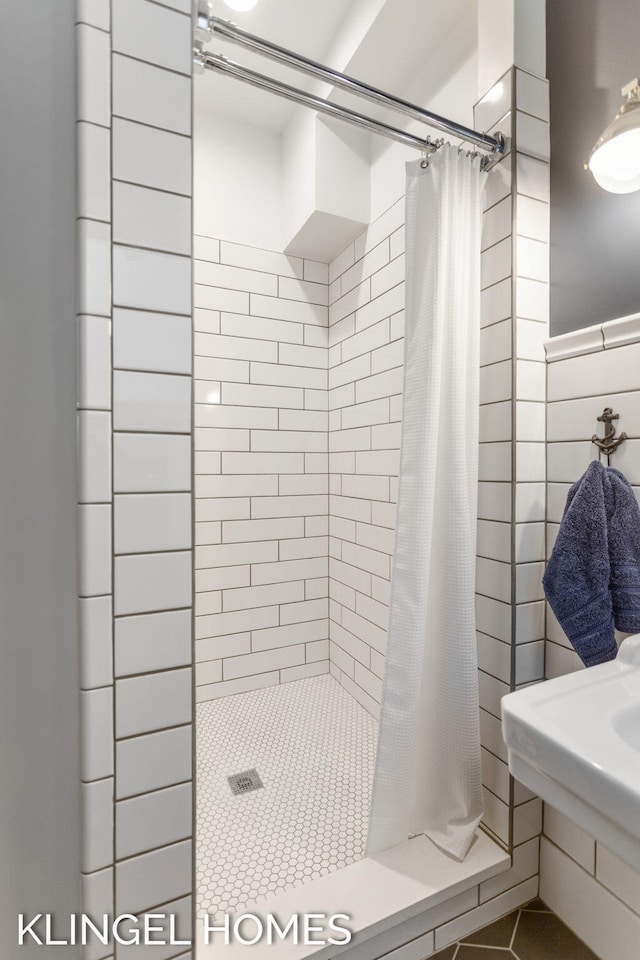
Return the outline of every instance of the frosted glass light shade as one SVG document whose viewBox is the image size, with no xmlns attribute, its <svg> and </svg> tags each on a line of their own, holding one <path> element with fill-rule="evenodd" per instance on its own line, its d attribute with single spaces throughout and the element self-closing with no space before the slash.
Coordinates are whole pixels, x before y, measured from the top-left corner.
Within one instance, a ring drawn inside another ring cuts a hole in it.
<svg viewBox="0 0 640 960">
<path fill-rule="evenodd" d="M 244 12 L 251 10 L 256 6 L 257 0 L 225 0 L 226 5 L 232 9 L 237 11 Z"/>
<path fill-rule="evenodd" d="M 610 192 L 622 194 L 640 190 L 640 101 L 637 96 L 628 100 L 621 108 L 613 122 L 605 130 L 592 151 L 588 165 L 597 183 L 604 189 Z"/>
</svg>

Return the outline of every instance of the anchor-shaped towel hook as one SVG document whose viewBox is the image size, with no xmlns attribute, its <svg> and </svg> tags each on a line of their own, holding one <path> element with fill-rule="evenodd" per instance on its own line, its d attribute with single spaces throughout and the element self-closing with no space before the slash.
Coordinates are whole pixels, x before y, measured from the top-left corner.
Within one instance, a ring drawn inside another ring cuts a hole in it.
<svg viewBox="0 0 640 960">
<path fill-rule="evenodd" d="M 597 417 L 597 420 L 605 424 L 604 436 L 601 438 L 594 434 L 591 441 L 599 448 L 599 459 L 602 452 L 607 456 L 607 465 L 610 465 L 610 456 L 627 438 L 626 433 L 622 432 L 619 436 L 616 436 L 616 430 L 612 421 L 619 419 L 619 414 L 614 414 L 612 408 L 606 407 L 603 411 L 602 415 Z"/>
</svg>

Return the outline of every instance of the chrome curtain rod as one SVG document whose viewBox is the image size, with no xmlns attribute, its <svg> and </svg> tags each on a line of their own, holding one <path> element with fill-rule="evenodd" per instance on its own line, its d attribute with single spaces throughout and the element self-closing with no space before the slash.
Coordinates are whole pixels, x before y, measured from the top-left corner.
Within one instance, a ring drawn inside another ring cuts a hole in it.
<svg viewBox="0 0 640 960">
<path fill-rule="evenodd" d="M 505 138 L 499 133 L 494 136 L 479 132 L 450 120 L 356 79 L 341 73 L 292 51 L 250 33 L 225 20 L 213 15 L 209 4 L 204 2 L 199 10 L 197 20 L 197 31 L 200 39 L 206 41 L 217 35 L 276 61 L 323 80 L 370 101 L 402 113 L 421 122 L 473 144 L 479 148 L 495 155 L 497 161 L 505 152 Z"/>
<path fill-rule="evenodd" d="M 382 134 L 389 138 L 416 148 L 424 152 L 431 153 L 437 148 L 437 144 L 429 138 L 423 139 L 344 107 L 327 101 L 240 65 L 221 55 L 209 53 L 195 49 L 195 62 L 203 68 L 227 74 L 260 89 L 267 90 L 293 102 L 310 107 L 319 112 L 375 133 Z"/>
</svg>

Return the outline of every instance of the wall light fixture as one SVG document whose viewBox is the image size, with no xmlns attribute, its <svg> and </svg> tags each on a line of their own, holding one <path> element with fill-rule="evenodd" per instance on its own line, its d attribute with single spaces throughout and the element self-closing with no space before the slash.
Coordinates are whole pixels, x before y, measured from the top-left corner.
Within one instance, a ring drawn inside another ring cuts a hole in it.
<svg viewBox="0 0 640 960">
<path fill-rule="evenodd" d="M 588 162 L 584 167 L 589 169 L 600 186 L 610 192 L 622 194 L 640 190 L 640 81 L 636 78 L 622 88 L 621 95 L 627 97 L 610 125 L 606 128 L 593 148 Z"/>
</svg>

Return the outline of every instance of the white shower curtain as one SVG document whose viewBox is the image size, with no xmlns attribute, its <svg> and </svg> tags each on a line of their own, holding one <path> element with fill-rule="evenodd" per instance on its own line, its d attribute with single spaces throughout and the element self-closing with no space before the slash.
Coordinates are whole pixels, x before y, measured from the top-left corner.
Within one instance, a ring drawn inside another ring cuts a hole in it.
<svg viewBox="0 0 640 960">
<path fill-rule="evenodd" d="M 483 812 L 480 764 L 479 722 L 474 602 L 478 464 L 481 201 L 485 178 L 478 159 L 447 145 L 440 148 L 424 170 L 419 161 L 407 164 L 405 369 L 400 480 L 384 686 L 367 849 L 369 856 L 422 832 L 459 860 L 466 856 Z"/>
</svg>

